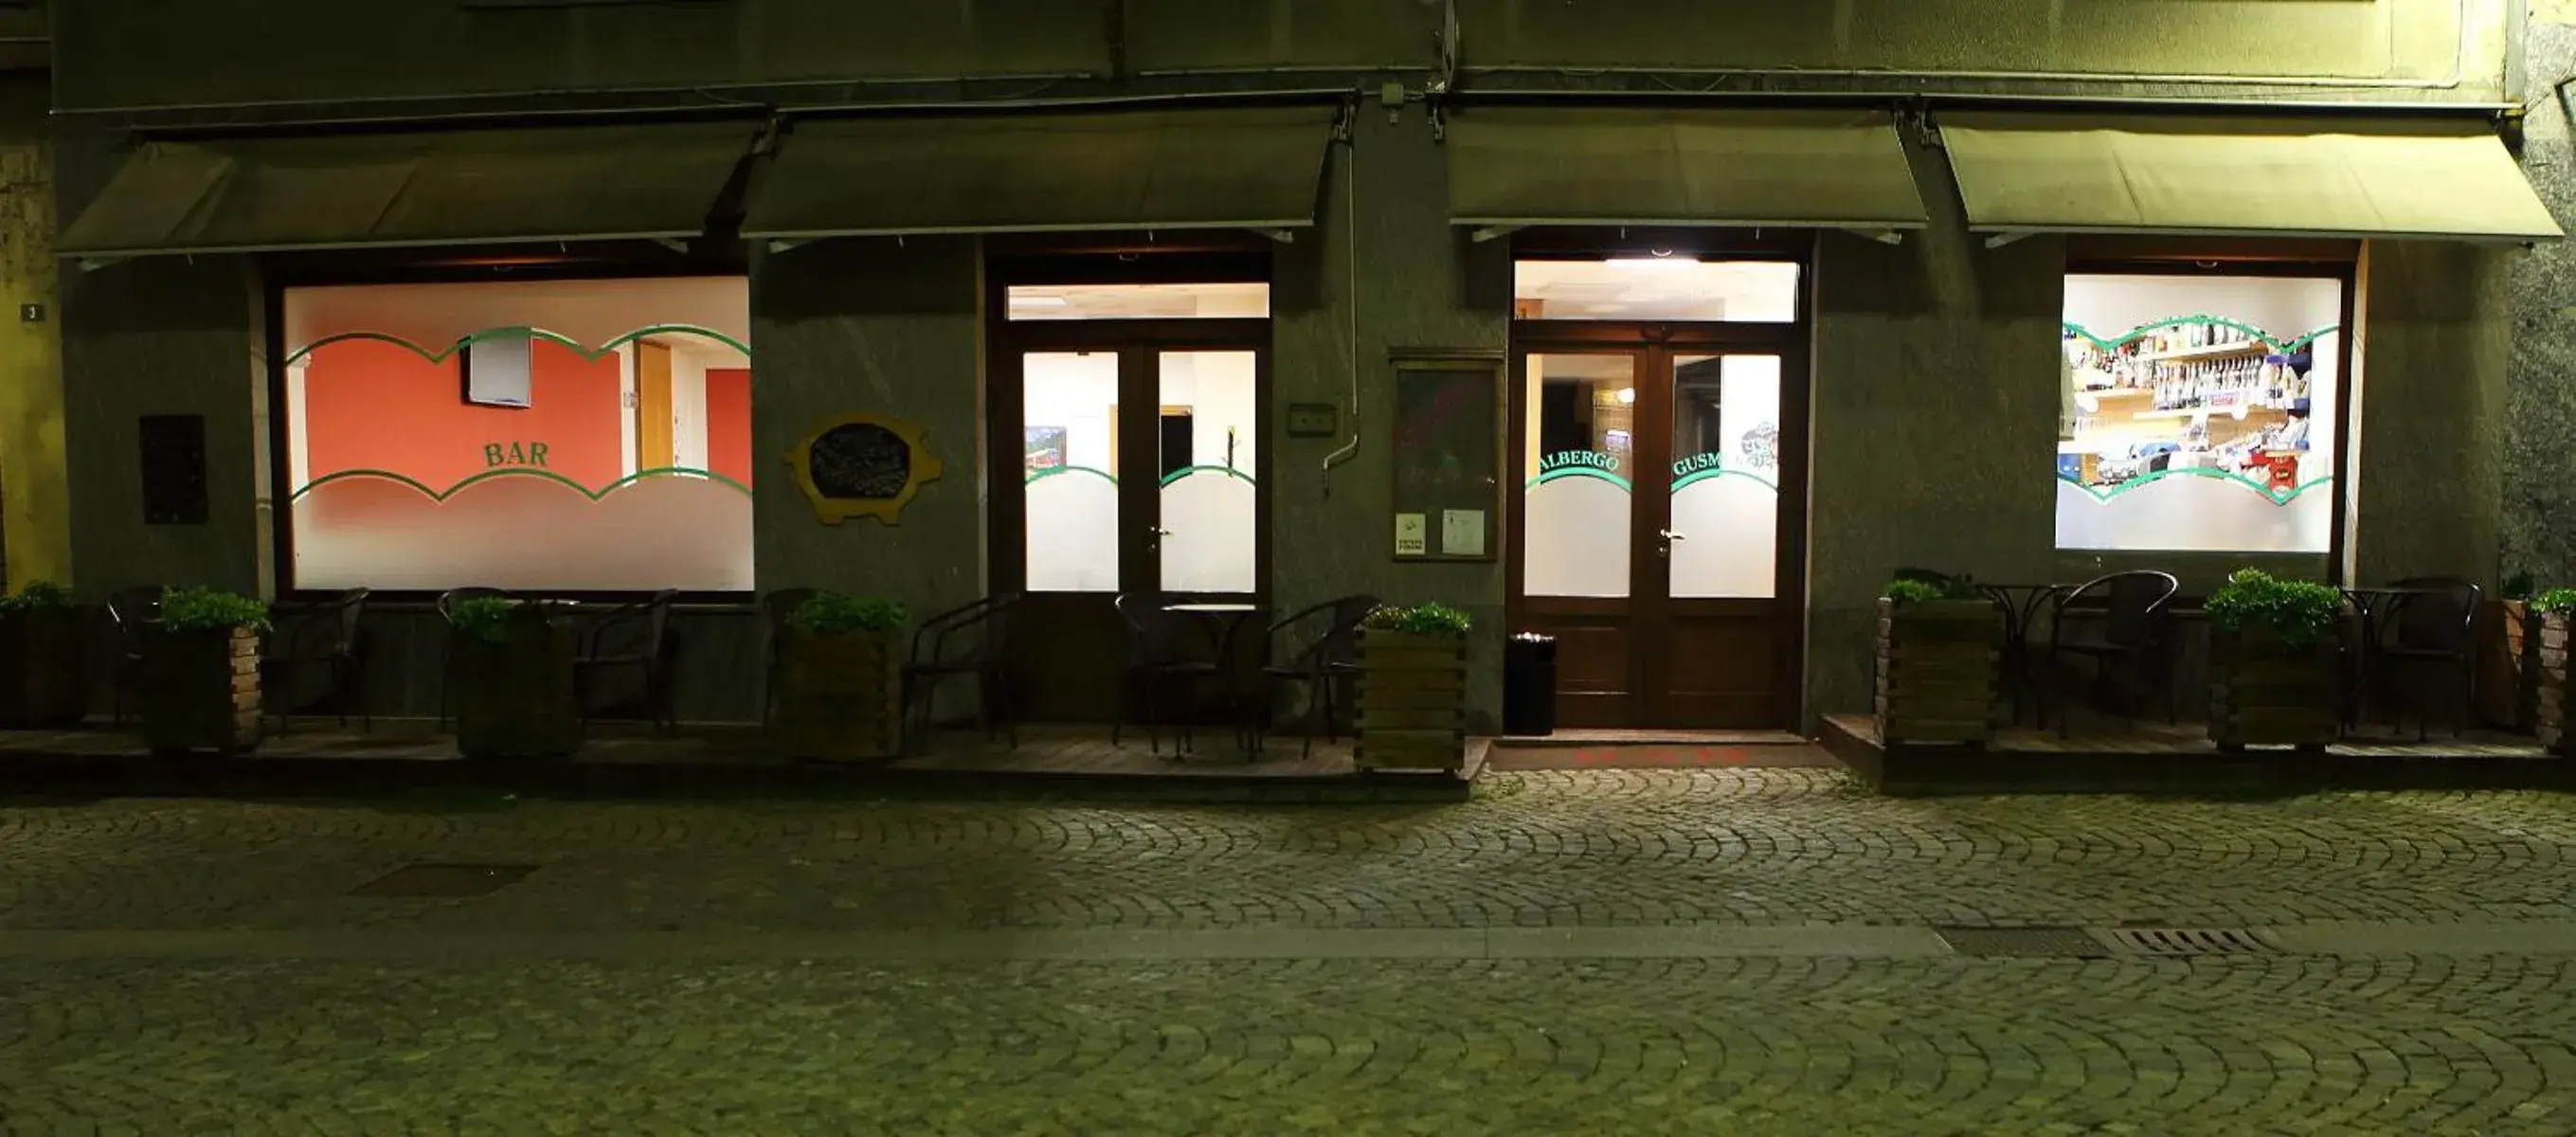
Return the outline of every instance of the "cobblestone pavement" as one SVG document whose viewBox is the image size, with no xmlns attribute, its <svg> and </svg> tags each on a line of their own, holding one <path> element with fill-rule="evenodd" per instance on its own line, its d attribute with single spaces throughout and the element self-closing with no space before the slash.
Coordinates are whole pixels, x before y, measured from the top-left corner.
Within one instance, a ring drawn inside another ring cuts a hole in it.
<svg viewBox="0 0 2576 1137">
<path fill-rule="evenodd" d="M 0 1099 L 15 1133 L 471 1133 L 1747 1133 L 1834 1134 L 2253 1133 L 2564 1134 L 2576 1128 L 2576 1017 L 2568 1013 L 2569 961 L 2489 957 L 2473 961 L 1907 962 L 1761 960 L 1602 963 L 1237 963 L 868 968 L 810 966 L 419 968 L 263 963 L 138 970 L 103 964 L 52 965 L 0 979 Z"/>
<path fill-rule="evenodd" d="M 1893 801 L 1864 796 L 1821 770 L 1509 774 L 1468 805 L 1232 808 L 923 802 L 642 805 L 535 802 L 383 806 L 159 801 L 0 805 L 0 1133 L 1212 1133 L 2569 1134 L 2576 1124 L 2576 957 L 2497 947 L 2456 955 L 2293 954 L 2080 960 L 1911 955 L 1632 959 L 1089 959 L 1038 961 L 668 958 L 606 950 L 563 959 L 476 953 L 476 933 L 527 931 L 616 947 L 679 932 L 737 945 L 774 933 L 1138 930 L 1143 946 L 1205 930 L 1419 929 L 1684 924 L 1715 929 L 1817 924 L 2182 923 L 2576 921 L 2576 798 L 2537 794 L 2338 794 L 2265 802 L 2041 798 Z M 438 899 L 350 897 L 355 886 L 414 861 L 536 865 L 527 878 L 484 897 Z M 68 959 L 22 948 L 49 930 L 98 930 L 138 946 L 228 928 L 272 932 L 201 950 Z M 400 959 L 298 949 L 298 934 L 401 940 Z"/>
<path fill-rule="evenodd" d="M 0 806 L 0 928 L 228 928 L 875 929 L 1039 927 L 1469 927 L 1507 925 L 1895 923 L 2286 923 L 2311 920 L 2576 919 L 2576 797 L 2546 794 L 2331 794 L 2271 802 L 2151 801 L 2089 796 L 1894 801 L 1865 795 L 1827 770 L 1502 774 L 1480 800 L 1460 805 L 1208 807 L 929 802 L 669 805 L 518 802 L 461 810 L 124 800 L 65 807 Z M 351 898 L 350 889 L 409 862 L 503 862 L 541 866 L 523 882 L 487 898 L 414 901 Z"/>
</svg>

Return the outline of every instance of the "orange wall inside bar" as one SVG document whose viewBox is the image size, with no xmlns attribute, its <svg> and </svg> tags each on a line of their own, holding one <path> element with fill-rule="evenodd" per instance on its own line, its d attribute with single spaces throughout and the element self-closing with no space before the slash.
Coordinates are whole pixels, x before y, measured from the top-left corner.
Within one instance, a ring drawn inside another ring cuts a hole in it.
<svg viewBox="0 0 2576 1137">
<path fill-rule="evenodd" d="M 541 339 L 533 344 L 532 406 L 520 410 L 464 404 L 455 359 L 433 363 L 397 344 L 361 339 L 326 344 L 311 355 L 304 375 L 303 415 L 307 480 L 350 469 L 384 470 L 407 476 L 439 492 L 491 467 L 487 447 L 498 443 L 506 460 L 514 443 L 525 457 L 538 442 L 545 445 L 545 468 L 596 492 L 623 476 L 623 408 L 619 360 L 613 353 L 592 360 L 561 344 Z M 707 373 L 706 421 L 711 470 L 751 485 L 749 370 L 711 367 Z"/>
<path fill-rule="evenodd" d="M 709 368 L 706 373 L 705 417 L 708 436 L 708 463 L 710 471 L 733 479 L 746 486 L 754 485 L 751 446 L 751 371 L 740 368 Z"/>
</svg>

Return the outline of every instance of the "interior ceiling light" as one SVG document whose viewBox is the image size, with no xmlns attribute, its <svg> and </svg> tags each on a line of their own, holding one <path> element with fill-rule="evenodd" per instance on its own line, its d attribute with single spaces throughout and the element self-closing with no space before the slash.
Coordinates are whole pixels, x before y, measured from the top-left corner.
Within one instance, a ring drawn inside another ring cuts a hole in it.
<svg viewBox="0 0 2576 1137">
<path fill-rule="evenodd" d="M 1701 263 L 1696 256 L 1674 254 L 1667 249 L 1642 257 L 1611 257 L 1606 263 L 1615 269 L 1697 268 Z"/>
<path fill-rule="evenodd" d="M 1061 308 L 1070 306 L 1070 301 L 1065 297 L 1057 295 L 1021 295 L 1013 298 L 1013 303 L 1023 307 Z"/>
<path fill-rule="evenodd" d="M 1634 404 L 1637 396 L 1636 391 L 1633 387 L 1620 388 L 1617 394 L 1617 401 L 1624 405 Z"/>
</svg>

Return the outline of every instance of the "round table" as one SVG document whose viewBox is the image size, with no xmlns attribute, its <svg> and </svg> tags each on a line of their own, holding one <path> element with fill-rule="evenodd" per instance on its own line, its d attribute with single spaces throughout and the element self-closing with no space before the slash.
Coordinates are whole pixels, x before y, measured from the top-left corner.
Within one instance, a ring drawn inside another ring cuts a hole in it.
<svg viewBox="0 0 2576 1137">
<path fill-rule="evenodd" d="M 1236 655 L 1236 640 L 1245 621 L 1262 610 L 1259 605 L 1241 602 L 1186 602 L 1166 605 L 1160 610 L 1169 614 L 1208 621 L 1214 630 L 1215 661 L 1225 688 L 1225 695 L 1231 705 L 1227 709 L 1235 719 L 1234 731 L 1237 748 L 1249 754 L 1251 748 L 1244 722 L 1246 700 L 1242 691 Z"/>
</svg>

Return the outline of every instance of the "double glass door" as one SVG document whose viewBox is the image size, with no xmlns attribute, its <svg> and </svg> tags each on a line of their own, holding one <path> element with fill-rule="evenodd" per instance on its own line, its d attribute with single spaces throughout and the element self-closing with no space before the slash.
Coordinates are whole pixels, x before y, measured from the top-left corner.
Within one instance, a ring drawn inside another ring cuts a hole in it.
<svg viewBox="0 0 2576 1137">
<path fill-rule="evenodd" d="M 1029 716 L 1069 722 L 1108 718 L 1122 672 L 1124 629 L 1113 603 L 1119 595 L 1257 604 L 1266 584 L 1263 406 L 1266 353 L 1258 343 L 1197 328 L 1178 338 L 1087 326 L 1096 338 L 1012 350 L 994 384 L 997 458 L 1013 447 L 1008 470 L 997 461 L 994 507 L 994 574 L 1002 589 L 1027 592 L 1024 627 L 1017 632 Z"/>
<path fill-rule="evenodd" d="M 1611 347 L 1530 345 L 1518 354 L 1524 489 L 1514 528 L 1514 627 L 1557 636 L 1560 721 L 1569 726 L 1778 728 L 1794 721 L 1802 618 L 1799 557 L 1804 527 L 1805 409 L 1803 362 L 1792 347 L 1739 345 Z"/>
</svg>

